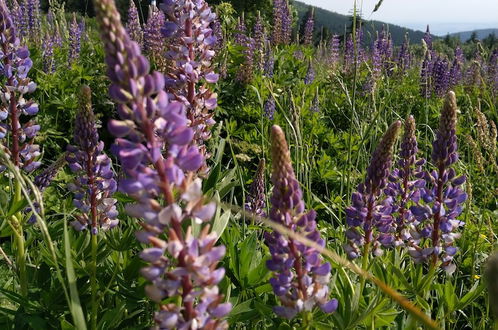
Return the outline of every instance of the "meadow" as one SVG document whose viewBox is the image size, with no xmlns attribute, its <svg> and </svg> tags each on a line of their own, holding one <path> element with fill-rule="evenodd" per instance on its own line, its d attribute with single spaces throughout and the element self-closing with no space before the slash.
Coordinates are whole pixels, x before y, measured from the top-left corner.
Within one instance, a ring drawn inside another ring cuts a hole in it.
<svg viewBox="0 0 498 330">
<path fill-rule="evenodd" d="M 0 329 L 491 329 L 498 326 L 498 259 L 495 253 L 498 229 L 498 43 L 492 39 L 463 41 L 431 35 L 429 25 L 422 40 L 410 40 L 407 33 L 403 43 L 395 44 L 387 26 L 371 32 L 355 10 L 341 35 L 316 27 L 312 8 L 301 20 L 291 0 L 273 0 L 245 13 L 228 3 L 199 0 L 165 0 L 149 6 L 139 1 L 96 0 L 75 14 L 61 0 L 0 0 Z"/>
</svg>

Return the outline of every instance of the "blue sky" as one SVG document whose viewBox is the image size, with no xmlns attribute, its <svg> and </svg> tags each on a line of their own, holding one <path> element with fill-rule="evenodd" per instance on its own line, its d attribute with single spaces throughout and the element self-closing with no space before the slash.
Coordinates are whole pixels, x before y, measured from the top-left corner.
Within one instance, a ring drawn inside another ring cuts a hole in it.
<svg viewBox="0 0 498 330">
<path fill-rule="evenodd" d="M 486 28 L 498 28 L 498 0 L 384 0 L 382 5 L 378 11 L 372 14 L 373 9 L 378 0 L 357 0 L 357 5 L 362 8 L 363 17 L 366 19 L 373 19 L 421 30 L 425 30 L 426 23 L 430 25 L 432 34 L 444 35 L 447 33 Z M 353 7 L 353 0 L 300 0 L 300 1 L 343 14 L 349 14 Z"/>
</svg>

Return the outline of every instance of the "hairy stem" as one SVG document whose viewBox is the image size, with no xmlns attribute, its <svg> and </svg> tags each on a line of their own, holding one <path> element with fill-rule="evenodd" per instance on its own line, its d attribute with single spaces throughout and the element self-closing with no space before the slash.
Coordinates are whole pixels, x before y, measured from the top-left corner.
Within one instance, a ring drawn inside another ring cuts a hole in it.
<svg viewBox="0 0 498 330">
<path fill-rule="evenodd" d="M 90 277 L 91 285 L 91 329 L 96 330 L 97 328 L 97 319 L 98 301 L 96 296 L 97 294 L 97 284 L 96 280 L 97 266 L 97 248 L 98 246 L 97 235 L 91 235 L 91 250 L 92 260 L 91 279 Z"/>
</svg>

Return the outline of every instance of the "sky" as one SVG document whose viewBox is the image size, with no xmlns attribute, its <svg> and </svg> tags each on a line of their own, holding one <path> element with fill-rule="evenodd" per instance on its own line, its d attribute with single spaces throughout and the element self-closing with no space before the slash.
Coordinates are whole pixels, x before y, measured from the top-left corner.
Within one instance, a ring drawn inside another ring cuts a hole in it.
<svg viewBox="0 0 498 330">
<path fill-rule="evenodd" d="M 364 19 L 377 20 L 424 31 L 428 23 L 432 34 L 443 35 L 449 33 L 488 28 L 498 28 L 498 0 L 384 0 L 381 6 L 377 12 L 373 13 L 372 12 L 378 0 L 357 0 L 357 6 L 361 7 Z M 306 3 L 342 14 L 347 14 L 351 13 L 353 6 L 353 0 L 299 0 Z"/>
</svg>

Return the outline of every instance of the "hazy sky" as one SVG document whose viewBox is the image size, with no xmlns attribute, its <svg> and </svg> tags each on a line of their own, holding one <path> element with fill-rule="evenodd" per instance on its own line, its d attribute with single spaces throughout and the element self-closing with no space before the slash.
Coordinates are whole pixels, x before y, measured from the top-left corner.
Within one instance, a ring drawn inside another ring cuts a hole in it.
<svg viewBox="0 0 498 330">
<path fill-rule="evenodd" d="M 443 35 L 449 32 L 455 32 L 485 28 L 498 28 L 498 0 L 384 0 L 379 10 L 372 14 L 373 9 L 378 0 L 357 0 L 357 4 L 362 10 L 364 19 L 373 19 L 421 30 L 425 30 L 426 24 L 430 24 L 431 32 L 435 34 Z M 353 7 L 353 0 L 300 0 L 306 3 L 343 14 L 349 14 Z"/>
</svg>

